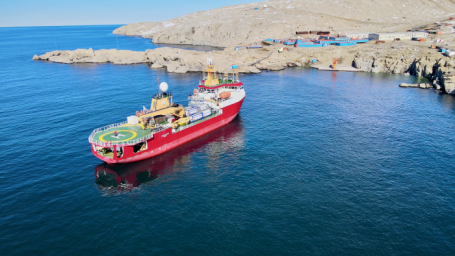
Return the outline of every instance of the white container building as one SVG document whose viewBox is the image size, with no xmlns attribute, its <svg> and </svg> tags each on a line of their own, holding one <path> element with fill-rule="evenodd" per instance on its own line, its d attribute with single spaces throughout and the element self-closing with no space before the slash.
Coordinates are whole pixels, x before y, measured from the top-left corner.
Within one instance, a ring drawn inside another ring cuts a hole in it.
<svg viewBox="0 0 455 256">
<path fill-rule="evenodd" d="M 427 32 L 416 31 L 414 32 L 407 32 L 404 34 L 412 36 L 411 37 L 411 38 L 415 37 L 420 38 L 424 38 L 429 36 L 429 33 Z"/>
<path fill-rule="evenodd" d="M 373 33 L 369 35 L 370 39 L 374 40 L 378 40 L 385 41 L 398 39 L 403 40 L 411 40 L 412 38 L 412 36 L 405 33 Z"/>
<path fill-rule="evenodd" d="M 369 38 L 370 33 L 346 33 L 345 36 L 348 37 L 352 38 L 367 39 Z"/>
</svg>

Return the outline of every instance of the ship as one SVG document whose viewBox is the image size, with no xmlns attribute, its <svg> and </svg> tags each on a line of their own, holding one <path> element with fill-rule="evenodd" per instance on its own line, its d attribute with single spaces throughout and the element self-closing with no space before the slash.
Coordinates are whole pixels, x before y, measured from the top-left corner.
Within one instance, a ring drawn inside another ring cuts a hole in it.
<svg viewBox="0 0 455 256">
<path fill-rule="evenodd" d="M 100 163 L 95 168 L 95 183 L 101 191 L 106 189 L 114 193 L 117 191 L 130 191 L 140 186 L 148 184 L 161 176 L 169 175 L 170 173 L 183 171 L 187 165 L 191 162 L 193 153 L 202 151 L 206 154 L 210 156 L 211 165 L 217 166 L 220 163 L 223 153 L 229 151 L 233 162 L 237 160 L 239 155 L 238 150 L 243 147 L 244 139 L 243 126 L 239 116 L 230 123 L 204 136 L 200 137 L 161 155 L 141 161 L 125 164 L 114 164 Z"/>
<path fill-rule="evenodd" d="M 110 164 L 119 164 L 135 162 L 154 157 L 184 144 L 230 123 L 238 114 L 246 96 L 243 84 L 240 80 L 238 70 L 232 69 L 221 78 L 217 77 L 215 66 L 209 58 L 206 68 L 202 70 L 203 76 L 197 87 L 188 98 L 188 107 L 173 102 L 173 94 L 168 91 L 169 87 L 167 83 L 163 82 L 159 84 L 159 91 L 151 100 L 150 109 L 144 108 L 140 111 L 136 111 L 135 115 L 128 116 L 126 121 L 94 129 L 88 139 L 91 146 L 91 151 L 99 159 Z"/>
</svg>

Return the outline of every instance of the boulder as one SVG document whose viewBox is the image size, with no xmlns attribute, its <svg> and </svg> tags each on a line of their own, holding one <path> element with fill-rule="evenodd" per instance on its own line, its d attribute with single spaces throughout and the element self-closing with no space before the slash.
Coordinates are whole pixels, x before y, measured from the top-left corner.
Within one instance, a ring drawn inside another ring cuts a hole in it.
<svg viewBox="0 0 455 256">
<path fill-rule="evenodd" d="M 439 78 L 437 76 L 433 81 L 433 87 L 437 90 L 441 90 L 442 88 L 439 82 Z"/>
<path fill-rule="evenodd" d="M 158 63 L 153 63 L 151 66 L 151 68 L 156 69 L 160 69 L 165 67 Z"/>
<path fill-rule="evenodd" d="M 431 84 L 427 83 L 421 83 L 420 85 L 419 83 L 419 88 L 424 89 L 428 89 L 433 87 Z"/>
<path fill-rule="evenodd" d="M 405 87 L 414 88 L 419 88 L 419 84 L 412 84 L 402 83 L 398 86 L 400 87 L 404 87 L 407 88 Z"/>
<path fill-rule="evenodd" d="M 442 74 L 442 81 L 444 89 L 447 94 L 455 94 L 455 73 L 452 72 L 454 71 L 447 71 Z"/>
</svg>

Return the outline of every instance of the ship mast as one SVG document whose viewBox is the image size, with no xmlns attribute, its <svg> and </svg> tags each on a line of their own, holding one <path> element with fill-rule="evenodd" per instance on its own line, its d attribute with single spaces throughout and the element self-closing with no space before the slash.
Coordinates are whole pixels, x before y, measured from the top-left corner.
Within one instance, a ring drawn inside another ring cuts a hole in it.
<svg viewBox="0 0 455 256">
<path fill-rule="evenodd" d="M 219 85 L 219 81 L 217 77 L 215 67 L 213 63 L 211 56 L 210 58 L 207 58 L 207 66 L 205 72 L 207 72 L 207 77 L 205 80 L 204 85 L 209 86 L 214 86 Z"/>
</svg>

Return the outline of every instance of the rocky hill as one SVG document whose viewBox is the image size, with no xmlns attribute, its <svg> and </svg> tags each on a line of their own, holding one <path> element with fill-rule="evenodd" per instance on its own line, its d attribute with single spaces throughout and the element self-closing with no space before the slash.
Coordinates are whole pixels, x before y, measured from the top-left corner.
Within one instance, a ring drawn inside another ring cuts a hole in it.
<svg viewBox="0 0 455 256">
<path fill-rule="evenodd" d="M 322 30 L 336 33 L 343 32 L 385 32 L 404 31 L 447 18 L 455 14 L 455 0 L 449 0 L 269 0 L 269 1 L 231 6 L 190 14 L 166 21 L 160 22 L 146 22 L 130 24 L 117 29 L 113 32 L 117 34 L 150 38 L 156 43 L 185 44 L 219 46 L 223 47 L 262 41 L 266 38 L 284 38 L 295 37 L 295 31 Z"/>
</svg>

